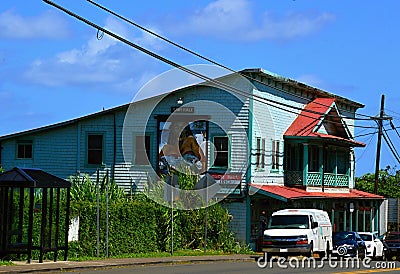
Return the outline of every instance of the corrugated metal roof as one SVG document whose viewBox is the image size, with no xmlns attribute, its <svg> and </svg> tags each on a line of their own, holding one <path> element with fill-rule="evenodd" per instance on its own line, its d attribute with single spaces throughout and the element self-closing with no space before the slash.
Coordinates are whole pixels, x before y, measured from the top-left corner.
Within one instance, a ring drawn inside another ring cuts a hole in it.
<svg viewBox="0 0 400 274">
<path fill-rule="evenodd" d="M 342 103 L 350 105 L 356 108 L 362 108 L 366 105 L 351 100 L 347 98 L 340 96 L 315 87 L 310 86 L 306 84 L 277 74 L 266 70 L 261 68 L 251 68 L 240 71 L 242 73 L 255 73 L 277 81 L 278 82 L 282 82 L 286 85 L 290 86 L 296 89 L 303 90 L 310 93 L 315 95 L 315 97 L 327 97 L 336 99 Z"/>
<path fill-rule="evenodd" d="M 384 199 L 383 196 L 373 194 L 354 189 L 350 189 L 349 193 L 345 192 L 340 192 L 336 193 L 332 192 L 308 192 L 305 190 L 300 188 L 283 186 L 275 185 L 261 185 L 251 184 L 251 187 L 255 189 L 252 190 L 262 194 L 264 191 L 267 196 L 278 196 L 287 200 L 292 199 L 320 198 L 328 198 L 343 199 L 341 198 L 350 199 Z"/>
<path fill-rule="evenodd" d="M 333 106 L 335 99 L 333 98 L 318 98 L 307 104 L 291 125 L 284 134 L 285 137 L 292 136 L 301 137 L 305 137 L 321 139 L 334 140 L 340 142 L 347 143 L 348 145 L 355 146 L 364 147 L 366 144 L 359 142 L 355 141 L 349 138 L 345 138 L 338 136 L 317 132 L 317 126 L 323 121 L 324 117 L 329 111 Z"/>
<path fill-rule="evenodd" d="M 129 106 L 129 104 L 126 104 L 98 112 L 83 116 L 73 119 L 41 127 L 28 130 L 0 136 L 0 141 L 25 135 L 25 134 L 29 134 L 60 127 L 77 123 L 77 122 L 99 116 L 104 115 L 118 111 L 125 108 L 127 109 Z"/>
</svg>

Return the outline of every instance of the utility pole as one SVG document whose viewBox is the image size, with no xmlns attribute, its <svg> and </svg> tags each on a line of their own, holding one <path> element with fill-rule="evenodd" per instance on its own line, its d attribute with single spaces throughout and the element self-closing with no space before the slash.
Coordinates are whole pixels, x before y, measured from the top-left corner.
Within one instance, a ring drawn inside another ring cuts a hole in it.
<svg viewBox="0 0 400 274">
<path fill-rule="evenodd" d="M 378 192 L 379 173 L 380 165 L 380 163 L 381 141 L 383 132 L 383 126 L 384 106 L 384 101 L 385 97 L 383 93 L 381 99 L 381 104 L 379 118 L 375 118 L 378 120 L 378 135 L 377 144 L 376 159 L 375 172 L 375 176 L 374 193 L 377 194 Z"/>
<path fill-rule="evenodd" d="M 391 120 L 392 118 L 393 117 L 385 116 L 384 111 L 384 104 L 385 96 L 386 95 L 382 94 L 381 101 L 380 112 L 379 117 L 373 118 L 371 119 L 379 121 L 378 122 L 378 138 L 377 143 L 376 160 L 375 171 L 375 175 L 374 194 L 378 194 L 379 173 L 380 167 L 380 163 L 381 145 L 381 141 L 383 133 L 383 120 Z"/>
</svg>

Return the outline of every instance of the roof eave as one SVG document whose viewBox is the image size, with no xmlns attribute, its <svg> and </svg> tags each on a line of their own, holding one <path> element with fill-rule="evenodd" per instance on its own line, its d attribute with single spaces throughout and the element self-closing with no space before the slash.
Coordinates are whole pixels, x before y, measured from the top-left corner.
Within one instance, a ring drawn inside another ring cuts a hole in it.
<svg viewBox="0 0 400 274">
<path fill-rule="evenodd" d="M 310 86 L 301 82 L 288 78 L 284 77 L 272 72 L 267 71 L 261 68 L 247 68 L 249 69 L 244 69 L 239 72 L 242 73 L 254 73 L 261 74 L 264 76 L 272 78 L 277 81 L 279 82 L 283 82 L 287 85 L 289 85 L 293 87 L 302 89 L 310 92 L 319 94 L 322 97 L 332 97 L 342 102 L 350 105 L 356 108 L 357 109 L 366 107 L 364 106 L 366 105 L 351 100 L 347 98 L 333 94 L 324 90 Z"/>
<path fill-rule="evenodd" d="M 23 131 L 0 136 L 0 142 L 9 139 L 22 136 L 29 134 L 40 132 L 46 130 L 52 129 L 68 125 L 71 125 L 83 120 L 91 118 L 98 116 L 104 115 L 118 111 L 121 109 L 126 108 L 130 105 L 129 104 L 126 104 L 105 110 L 76 118 L 69 120 L 53 124 L 40 127 Z"/>
</svg>

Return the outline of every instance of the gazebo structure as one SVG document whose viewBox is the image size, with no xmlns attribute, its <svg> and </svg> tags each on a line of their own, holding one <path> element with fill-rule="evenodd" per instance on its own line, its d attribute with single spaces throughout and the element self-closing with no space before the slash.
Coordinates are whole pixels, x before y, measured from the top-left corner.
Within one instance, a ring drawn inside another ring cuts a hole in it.
<svg viewBox="0 0 400 274">
<path fill-rule="evenodd" d="M 44 254 L 48 252 L 54 252 L 54 261 L 57 261 L 58 255 L 58 251 L 64 250 L 64 260 L 68 260 L 68 237 L 69 221 L 70 191 L 71 183 L 65 180 L 50 174 L 40 169 L 26 168 L 20 168 L 16 167 L 1 174 L 0 175 L 0 257 L 4 257 L 12 254 L 27 254 L 28 264 L 32 259 L 32 250 L 39 250 L 39 263 L 43 262 Z"/>
</svg>

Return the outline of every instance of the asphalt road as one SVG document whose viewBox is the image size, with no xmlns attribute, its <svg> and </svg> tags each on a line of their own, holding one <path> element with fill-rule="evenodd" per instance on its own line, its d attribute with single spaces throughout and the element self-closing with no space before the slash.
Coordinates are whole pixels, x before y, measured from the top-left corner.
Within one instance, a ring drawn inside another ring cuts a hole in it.
<svg viewBox="0 0 400 274">
<path fill-rule="evenodd" d="M 310 267 L 301 265 L 301 261 L 297 266 L 297 261 L 287 262 L 281 264 L 276 262 L 263 268 L 259 267 L 256 262 L 214 262 L 192 263 L 152 265 L 113 268 L 96 270 L 80 271 L 80 273 L 89 274 L 115 273 L 122 274 L 134 273 L 139 274 L 151 273 L 158 274 L 172 274 L 189 273 L 193 274 L 202 273 L 212 274 L 210 273 L 228 274 L 241 273 L 239 274 L 268 273 L 344 273 L 399 273 L 400 267 L 400 262 L 382 262 L 372 261 L 364 267 L 361 261 L 359 267 L 350 263 L 346 266 L 345 262 L 340 263 L 340 261 L 332 262 L 324 262 L 322 266 L 321 261 L 317 261 L 315 267 L 312 263 Z"/>
</svg>

